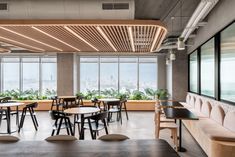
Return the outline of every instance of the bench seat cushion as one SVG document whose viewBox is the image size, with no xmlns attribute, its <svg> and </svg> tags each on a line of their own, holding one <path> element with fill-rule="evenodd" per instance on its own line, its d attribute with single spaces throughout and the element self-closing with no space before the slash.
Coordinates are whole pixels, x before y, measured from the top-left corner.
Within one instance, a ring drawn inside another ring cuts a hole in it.
<svg viewBox="0 0 235 157">
<path fill-rule="evenodd" d="M 199 120 L 197 124 L 196 122 L 198 128 L 199 128 L 212 140 L 222 141 L 235 142 L 235 133 L 234 133 L 220 125 L 216 122 L 210 119 L 206 118 L 205 119 Z"/>
</svg>

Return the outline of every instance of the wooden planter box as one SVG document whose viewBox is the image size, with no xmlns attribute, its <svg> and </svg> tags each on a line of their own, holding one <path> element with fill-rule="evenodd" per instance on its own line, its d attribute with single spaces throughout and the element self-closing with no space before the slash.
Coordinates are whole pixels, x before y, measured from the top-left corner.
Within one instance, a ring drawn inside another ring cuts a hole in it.
<svg viewBox="0 0 235 157">
<path fill-rule="evenodd" d="M 156 100 L 128 100 L 127 105 L 126 103 L 127 107 L 127 110 L 134 111 L 154 111 L 155 101 Z M 52 100 L 26 100 L 22 101 L 19 102 L 22 102 L 26 104 L 29 104 L 34 102 L 38 102 L 38 107 L 35 109 L 41 111 L 46 111 L 50 110 L 51 106 Z M 84 100 L 84 105 L 92 105 L 92 104 L 90 100 Z M 23 107 L 18 108 L 21 110 L 22 108 Z"/>
</svg>

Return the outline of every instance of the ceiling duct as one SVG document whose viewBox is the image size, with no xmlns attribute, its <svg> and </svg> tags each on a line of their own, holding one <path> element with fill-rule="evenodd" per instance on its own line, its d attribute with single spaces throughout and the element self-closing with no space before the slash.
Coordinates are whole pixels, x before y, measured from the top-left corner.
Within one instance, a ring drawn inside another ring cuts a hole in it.
<svg viewBox="0 0 235 157">
<path fill-rule="evenodd" d="M 218 2 L 220 0 L 201 0 L 201 1 L 191 17 L 188 22 L 180 37 L 184 39 L 182 40 L 185 42 L 193 31 L 199 26 L 200 22 L 205 18 Z"/>
<path fill-rule="evenodd" d="M 0 2 L 0 19 L 25 19 L 23 20 L 32 19 L 89 19 L 134 19 L 134 15 L 135 9 L 134 0 L 114 0 L 110 2 L 110 0 L 55 0 L 57 1 L 49 0 L 26 0 L 22 1 L 16 0 L 12 0 L 7 2 Z"/>
</svg>

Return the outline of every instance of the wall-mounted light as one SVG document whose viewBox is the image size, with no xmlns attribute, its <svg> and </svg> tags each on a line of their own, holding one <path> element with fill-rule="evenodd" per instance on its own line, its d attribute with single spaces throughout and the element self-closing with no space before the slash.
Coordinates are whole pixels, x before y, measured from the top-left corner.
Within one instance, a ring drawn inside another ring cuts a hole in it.
<svg viewBox="0 0 235 157">
<path fill-rule="evenodd" d="M 184 38 L 180 37 L 178 39 L 177 45 L 177 49 L 180 50 L 185 50 L 185 47 Z"/>
<path fill-rule="evenodd" d="M 167 56 L 166 58 L 166 65 L 169 65 L 170 64 L 170 60 Z"/>
<path fill-rule="evenodd" d="M 172 49 L 169 51 L 170 55 L 169 58 L 170 56 L 170 60 L 173 60 L 171 61 L 176 60 L 176 56 Z"/>
</svg>

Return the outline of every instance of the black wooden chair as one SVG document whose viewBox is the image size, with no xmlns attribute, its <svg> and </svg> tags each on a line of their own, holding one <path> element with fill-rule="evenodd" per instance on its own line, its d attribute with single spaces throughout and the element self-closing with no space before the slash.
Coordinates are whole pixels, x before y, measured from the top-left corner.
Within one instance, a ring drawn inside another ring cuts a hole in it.
<svg viewBox="0 0 235 157">
<path fill-rule="evenodd" d="M 30 114 L 32 120 L 36 131 L 39 129 L 37 129 L 39 125 L 38 124 L 38 123 L 34 109 L 37 108 L 38 104 L 39 103 L 35 102 L 34 103 L 26 105 L 23 109 L 22 112 L 20 123 L 19 127 L 18 132 L 20 132 L 20 130 L 23 126 L 27 111 L 28 110 Z"/>
<path fill-rule="evenodd" d="M 51 108 L 52 111 L 55 106 L 57 111 L 58 110 L 59 110 L 60 107 L 63 107 L 63 103 L 60 103 L 59 98 L 58 100 L 58 96 L 54 96 L 52 97 L 51 98 L 52 101 Z"/>
<path fill-rule="evenodd" d="M 107 107 L 108 113 L 108 123 L 110 122 L 112 117 L 113 113 L 117 113 L 117 121 L 121 120 L 120 121 L 122 125 L 122 102 L 120 101 L 107 101 L 109 102 L 105 102 Z"/>
<path fill-rule="evenodd" d="M 85 119 L 89 120 L 88 121 L 89 128 L 92 139 L 96 139 L 97 136 L 99 131 L 105 129 L 106 134 L 108 134 L 108 129 L 107 125 L 106 120 L 108 116 L 108 113 L 106 112 L 101 112 L 103 113 L 98 113 L 98 114 L 86 117 Z M 101 120 L 102 124 L 100 122 Z M 93 121 L 95 122 L 92 122 Z"/>
<path fill-rule="evenodd" d="M 97 107 L 102 110 L 103 110 L 105 109 L 101 107 L 101 103 L 97 98 L 92 98 L 94 99 L 91 99 L 92 104 L 93 102 L 93 106 Z"/>
<path fill-rule="evenodd" d="M 81 125 L 80 127 L 81 121 L 81 119 L 78 114 L 75 114 L 74 117 L 74 133 L 75 135 L 76 126 L 77 124 L 78 130 L 79 135 L 81 131 Z M 88 128 L 86 124 L 88 124 L 88 120 L 86 118 L 84 122 L 86 126 L 84 126 L 84 129 L 87 129 Z M 91 107 L 96 108 L 96 106 L 87 105 L 83 105 L 78 107 Z M 91 123 L 95 122 L 93 121 L 95 120 L 91 120 Z M 95 115 L 93 113 L 89 115 Z"/>
<path fill-rule="evenodd" d="M 79 107 L 79 103 L 78 105 L 76 98 L 64 98 L 63 101 L 63 108 L 66 109 L 75 107 Z"/>
<path fill-rule="evenodd" d="M 56 135 L 59 135 L 61 129 L 65 129 L 67 130 L 67 134 L 70 135 L 74 135 L 74 133 L 72 129 L 72 125 L 73 125 L 70 121 L 69 117 L 66 116 L 66 114 L 60 111 L 51 110 L 53 111 L 49 111 L 51 118 L 51 119 L 55 121 L 52 127 L 53 127 L 52 131 L 51 136 L 54 136 L 55 130 L 56 132 L 57 130 Z"/>
<path fill-rule="evenodd" d="M 77 104 L 80 106 L 84 105 L 83 101 L 83 97 L 81 96 L 77 96 Z"/>
</svg>

